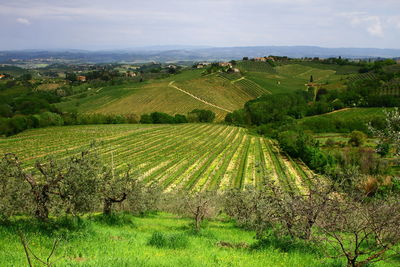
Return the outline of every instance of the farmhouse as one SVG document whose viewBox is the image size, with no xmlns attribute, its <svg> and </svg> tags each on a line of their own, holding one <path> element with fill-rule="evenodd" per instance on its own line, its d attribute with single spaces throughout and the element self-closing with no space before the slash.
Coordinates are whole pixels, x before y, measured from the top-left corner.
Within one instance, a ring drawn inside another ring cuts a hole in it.
<svg viewBox="0 0 400 267">
<path fill-rule="evenodd" d="M 399 64 L 400 64 L 400 58 L 398 58 L 397 60 L 396 58 L 396 63 Z"/>
<path fill-rule="evenodd" d="M 224 67 L 232 67 L 232 64 L 228 62 L 221 62 L 220 61 L 219 66 Z"/>
<path fill-rule="evenodd" d="M 0 79 L 2 79 L 6 77 L 6 75 L 0 74 Z"/>
<path fill-rule="evenodd" d="M 81 76 L 77 76 L 77 80 L 81 82 L 85 82 L 86 80 L 86 76 L 80 75 Z"/>
<path fill-rule="evenodd" d="M 210 63 L 204 62 L 202 63 L 198 63 L 196 67 L 199 68 L 197 69 L 208 67 L 206 66 L 210 65 Z"/>
<path fill-rule="evenodd" d="M 233 72 L 236 73 L 240 73 L 240 70 L 237 68 L 232 68 Z"/>
<path fill-rule="evenodd" d="M 268 60 L 264 57 L 256 57 L 255 56 L 254 61 L 262 62 L 266 62 Z"/>
<path fill-rule="evenodd" d="M 138 75 L 134 72 L 132 72 L 128 71 L 126 74 L 127 77 L 135 77 Z"/>
</svg>

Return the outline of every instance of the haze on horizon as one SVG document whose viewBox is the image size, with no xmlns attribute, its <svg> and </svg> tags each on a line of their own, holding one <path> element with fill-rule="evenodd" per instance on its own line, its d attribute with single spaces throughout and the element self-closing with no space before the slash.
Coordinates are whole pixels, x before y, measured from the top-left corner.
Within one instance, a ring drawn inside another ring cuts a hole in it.
<svg viewBox="0 0 400 267">
<path fill-rule="evenodd" d="M 226 46 L 307 45 L 330 47 L 353 47 L 400 48 L 400 0 L 392 0 L 268 0 L 150 0 L 144 1 L 130 0 L 116 0 L 112 1 L 100 0 L 34 0 L 0 0 L 0 23 L 2 27 L 0 38 L 0 50 L 37 49 L 84 49 L 88 50 L 111 49 L 122 49 L 147 46 L 182 45 Z"/>
</svg>

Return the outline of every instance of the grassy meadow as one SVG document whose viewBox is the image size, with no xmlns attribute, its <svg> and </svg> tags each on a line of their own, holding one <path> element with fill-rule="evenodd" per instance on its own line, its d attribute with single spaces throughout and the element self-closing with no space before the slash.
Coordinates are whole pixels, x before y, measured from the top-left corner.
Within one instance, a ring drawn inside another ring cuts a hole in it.
<svg viewBox="0 0 400 267">
<path fill-rule="evenodd" d="M 0 266 L 8 267 L 23 266 L 27 264 L 23 249 L 15 229 L 22 226 L 31 249 L 39 258 L 47 258 L 55 239 L 60 238 L 60 242 L 52 259 L 57 261 L 55 266 L 185 266 L 339 266 L 337 265 L 324 265 L 334 261 L 325 259 L 320 252 L 306 252 L 306 248 L 301 247 L 288 251 L 280 248 L 278 244 L 271 244 L 264 248 L 255 248 L 254 232 L 244 230 L 237 227 L 233 223 L 222 219 L 208 222 L 206 228 L 199 233 L 194 233 L 189 226 L 192 221 L 166 213 L 159 213 L 142 217 L 134 217 L 130 215 L 117 215 L 106 220 L 100 215 L 92 215 L 79 220 L 61 218 L 54 221 L 45 226 L 40 226 L 33 221 L 21 220 L 15 223 L 15 228 L 0 226 Z M 163 236 L 171 241 L 165 244 L 159 241 Z"/>
</svg>

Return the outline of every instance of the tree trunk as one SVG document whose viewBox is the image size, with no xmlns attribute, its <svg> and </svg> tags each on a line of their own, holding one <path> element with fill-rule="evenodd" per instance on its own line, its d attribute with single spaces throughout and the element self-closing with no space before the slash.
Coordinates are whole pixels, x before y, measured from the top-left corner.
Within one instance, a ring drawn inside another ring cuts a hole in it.
<svg viewBox="0 0 400 267">
<path fill-rule="evenodd" d="M 201 223 L 201 212 L 200 207 L 197 207 L 195 217 L 195 229 L 197 232 L 200 231 Z"/>
<path fill-rule="evenodd" d="M 112 210 L 112 200 L 108 198 L 106 198 L 104 199 L 103 214 L 108 215 L 110 215 Z"/>
<path fill-rule="evenodd" d="M 103 208 L 103 213 L 106 215 L 110 215 L 112 212 L 112 204 L 115 203 L 120 203 L 124 201 L 127 197 L 127 194 L 125 193 L 123 193 L 120 199 L 113 198 L 109 197 L 105 197 L 104 199 Z"/>
<path fill-rule="evenodd" d="M 49 195 L 49 187 L 46 185 L 41 187 L 37 186 L 33 188 L 32 189 L 36 205 L 35 217 L 40 220 L 45 222 L 48 218 L 49 214 L 48 204 L 50 200 Z"/>
<path fill-rule="evenodd" d="M 362 265 L 357 264 L 356 259 L 357 258 L 348 258 L 347 266 L 350 267 L 359 267 Z"/>
</svg>

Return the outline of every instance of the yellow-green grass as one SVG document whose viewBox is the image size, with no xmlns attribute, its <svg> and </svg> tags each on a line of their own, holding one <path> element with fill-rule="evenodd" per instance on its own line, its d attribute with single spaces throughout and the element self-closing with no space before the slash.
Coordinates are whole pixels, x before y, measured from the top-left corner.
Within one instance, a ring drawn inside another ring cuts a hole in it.
<svg viewBox="0 0 400 267">
<path fill-rule="evenodd" d="M 157 183 L 166 191 L 182 189 L 192 191 L 211 189 L 223 190 L 232 187 L 242 188 L 247 185 L 261 186 L 266 178 L 275 180 L 285 188 L 296 191 L 303 190 L 305 183 L 312 179 L 298 171 L 297 163 L 281 153 L 270 140 L 248 134 L 245 129 L 231 126 L 211 124 L 184 124 L 182 125 L 90 125 L 55 127 L 30 130 L 14 136 L 0 139 L 0 154 L 10 152 L 15 153 L 27 167 L 32 166 L 34 162 L 47 156 L 62 158 L 77 152 L 87 147 L 91 141 L 95 140 L 101 143 L 99 150 L 105 160 L 109 161 L 113 157 L 116 167 L 123 169 L 130 163 L 138 177 L 147 183 Z"/>
<path fill-rule="evenodd" d="M 314 118 L 322 117 L 335 119 L 333 118 L 350 119 L 360 119 L 364 121 L 366 121 L 374 117 L 379 116 L 384 116 L 384 110 L 390 111 L 394 108 L 345 108 L 343 109 L 324 114 L 307 117 L 304 118 L 299 121 L 304 121 L 311 120 Z"/>
<path fill-rule="evenodd" d="M 306 90 L 307 88 L 306 84 L 309 82 L 312 74 L 315 83 L 321 84 L 325 88 L 329 89 L 338 88 L 344 88 L 344 79 L 345 75 L 338 75 L 335 70 L 327 69 L 320 69 L 297 64 L 289 64 L 275 67 L 277 73 L 249 72 L 244 73 L 246 78 L 253 81 L 262 87 L 274 93 L 280 93 L 298 90 Z"/>
<path fill-rule="evenodd" d="M 273 66 L 266 62 L 248 61 L 238 61 L 236 67 L 243 71 L 260 72 L 271 73 L 275 73 L 276 71 Z"/>
<path fill-rule="evenodd" d="M 159 213 L 145 217 L 134 217 L 130 215 L 119 216 L 121 222 L 115 225 L 102 222 L 99 215 L 84 218 L 78 223 L 64 220 L 64 224 L 58 223 L 61 219 L 52 224 L 59 227 L 39 227 L 31 220 L 20 221 L 15 223 L 23 228 L 31 249 L 38 257 L 46 259 L 50 251 L 55 238 L 62 237 L 57 249 L 51 259 L 59 259 L 54 266 L 117 267 L 123 266 L 164 267 L 201 267 L 219 266 L 234 267 L 256 267 L 275 266 L 280 267 L 293 266 L 298 267 L 339 266 L 337 261 L 323 257 L 324 253 L 317 248 L 311 249 L 305 246 L 285 251 L 275 244 L 254 250 L 251 246 L 256 243 L 254 239 L 255 233 L 238 228 L 233 223 L 222 220 L 210 221 L 207 226 L 198 234 L 192 233 L 189 229 L 190 220 L 165 213 Z M 4 267 L 27 266 L 27 262 L 15 228 L 0 225 L 0 266 Z M 149 241 L 155 232 L 167 235 L 174 235 L 186 240 L 186 246 L 179 248 L 158 248 L 150 245 Z M 243 248 L 220 247 L 219 242 L 225 242 L 232 245 L 241 244 Z M 385 263 L 379 263 L 373 266 L 396 266 L 397 260 Z M 32 262 L 37 263 L 33 258 Z M 67 225 L 71 225 L 68 229 Z"/>
</svg>

